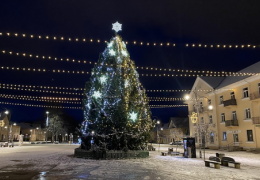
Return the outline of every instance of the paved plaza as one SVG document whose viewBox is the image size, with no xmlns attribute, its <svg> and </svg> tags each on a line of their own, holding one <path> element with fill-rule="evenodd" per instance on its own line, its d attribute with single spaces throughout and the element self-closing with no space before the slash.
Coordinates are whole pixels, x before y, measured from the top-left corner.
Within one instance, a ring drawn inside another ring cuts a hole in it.
<svg viewBox="0 0 260 180">
<path fill-rule="evenodd" d="M 74 149 L 80 145 L 56 144 L 28 144 L 20 147 L 16 146 L 13 148 L 0 148 L 0 180 L 4 179 L 13 180 L 77 180 L 81 179 L 100 180 L 175 180 L 200 179 L 204 180 L 213 179 L 233 179 L 244 179 L 260 180 L 260 154 L 256 154 L 244 151 L 236 152 L 231 152 L 211 150 L 206 150 L 205 153 L 206 159 L 210 156 L 215 156 L 215 153 L 223 153 L 241 163 L 241 169 L 236 169 L 232 166 L 228 167 L 221 166 L 219 170 L 212 167 L 205 167 L 203 158 L 199 158 L 199 152 L 197 149 L 197 158 L 184 158 L 180 156 L 161 156 L 161 151 L 167 151 L 168 147 L 175 147 L 170 145 L 160 145 L 160 148 L 158 152 L 158 145 L 153 145 L 156 147 L 156 151 L 150 151 L 150 157 L 143 159 L 111 160 L 93 160 L 77 158 L 73 157 Z M 182 147 L 178 147 L 178 151 L 182 152 L 183 151 Z"/>
</svg>

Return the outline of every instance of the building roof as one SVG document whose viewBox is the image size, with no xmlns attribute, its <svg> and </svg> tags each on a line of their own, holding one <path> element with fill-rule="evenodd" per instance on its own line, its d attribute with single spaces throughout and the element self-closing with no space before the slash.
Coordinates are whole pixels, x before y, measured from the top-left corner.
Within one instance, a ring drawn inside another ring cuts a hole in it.
<svg viewBox="0 0 260 180">
<path fill-rule="evenodd" d="M 168 128 L 188 128 L 189 126 L 189 119 L 186 117 L 171 117 L 170 120 L 169 126 L 172 126 L 170 127 Z"/>
<path fill-rule="evenodd" d="M 207 83 L 214 89 L 219 89 L 224 87 L 242 80 L 247 78 L 251 76 L 249 75 L 245 76 L 241 75 L 243 76 L 238 76 L 220 77 L 199 77 Z M 260 61 L 256 63 L 241 70 L 236 73 L 260 73 Z"/>
</svg>

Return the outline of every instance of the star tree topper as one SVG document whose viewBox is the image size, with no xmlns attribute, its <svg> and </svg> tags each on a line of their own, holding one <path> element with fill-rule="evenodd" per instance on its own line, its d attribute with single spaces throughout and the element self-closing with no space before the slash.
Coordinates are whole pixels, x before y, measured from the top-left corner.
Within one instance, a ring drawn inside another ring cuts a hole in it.
<svg viewBox="0 0 260 180">
<path fill-rule="evenodd" d="M 117 32 L 122 30 L 122 24 L 118 23 L 118 20 L 117 22 L 112 24 L 113 25 L 112 30 L 114 30 L 117 34 Z"/>
</svg>

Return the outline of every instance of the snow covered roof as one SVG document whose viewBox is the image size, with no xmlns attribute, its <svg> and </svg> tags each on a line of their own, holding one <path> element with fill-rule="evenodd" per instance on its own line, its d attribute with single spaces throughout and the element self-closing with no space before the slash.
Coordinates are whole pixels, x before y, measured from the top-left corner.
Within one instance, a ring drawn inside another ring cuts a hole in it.
<svg viewBox="0 0 260 180">
<path fill-rule="evenodd" d="M 229 77 L 199 77 L 215 89 L 219 89 L 229 85 L 247 78 L 251 76 L 231 76 Z M 260 61 L 256 63 L 237 72 L 238 73 L 260 73 Z"/>
</svg>

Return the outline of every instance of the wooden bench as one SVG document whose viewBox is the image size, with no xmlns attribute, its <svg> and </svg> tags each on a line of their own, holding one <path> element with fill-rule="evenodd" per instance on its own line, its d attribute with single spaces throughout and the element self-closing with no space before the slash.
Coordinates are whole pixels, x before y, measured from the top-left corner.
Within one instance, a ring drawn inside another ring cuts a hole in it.
<svg viewBox="0 0 260 180">
<path fill-rule="evenodd" d="M 211 162 L 213 165 L 214 163 L 214 168 L 219 169 L 220 169 L 220 163 L 221 165 L 220 158 L 212 156 L 211 157 L 210 155 L 209 160 L 205 160 L 205 165 L 206 167 L 210 167 Z"/>
<path fill-rule="evenodd" d="M 230 163 L 234 164 L 234 166 L 236 169 L 240 169 L 240 165 L 241 163 L 235 161 L 233 158 L 229 157 L 222 157 L 221 161 L 221 165 L 225 166 L 229 166 L 229 162 Z"/>
<path fill-rule="evenodd" d="M 170 155 L 184 155 L 184 153 L 176 152 L 170 152 Z"/>
<path fill-rule="evenodd" d="M 163 156 L 165 156 L 169 153 L 167 152 L 161 152 L 162 157 Z"/>
</svg>

